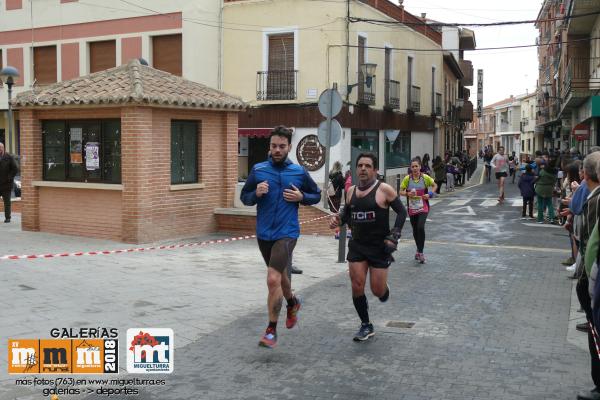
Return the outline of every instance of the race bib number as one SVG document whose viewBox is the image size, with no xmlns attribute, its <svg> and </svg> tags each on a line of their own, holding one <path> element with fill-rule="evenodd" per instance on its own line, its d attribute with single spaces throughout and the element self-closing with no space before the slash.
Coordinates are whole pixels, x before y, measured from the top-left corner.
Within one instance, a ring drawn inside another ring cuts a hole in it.
<svg viewBox="0 0 600 400">
<path fill-rule="evenodd" d="M 409 197 L 409 209 L 412 211 L 419 211 L 423 209 L 424 207 L 424 203 L 422 198 L 420 197 Z"/>
</svg>

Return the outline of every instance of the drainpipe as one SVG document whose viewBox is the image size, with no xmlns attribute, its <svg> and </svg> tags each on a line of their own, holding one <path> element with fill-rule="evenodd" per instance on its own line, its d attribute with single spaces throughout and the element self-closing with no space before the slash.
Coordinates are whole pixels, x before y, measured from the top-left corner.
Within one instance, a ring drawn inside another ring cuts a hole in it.
<svg viewBox="0 0 600 400">
<path fill-rule="evenodd" d="M 223 20 L 224 0 L 220 0 L 219 9 L 219 24 L 218 47 L 218 89 L 223 91 L 223 34 L 224 30 L 223 28 L 224 22 Z"/>
<path fill-rule="evenodd" d="M 347 88 L 349 84 L 349 62 L 350 54 L 349 56 L 350 48 L 350 35 L 349 31 L 350 21 L 349 22 L 350 14 L 350 0 L 347 0 L 346 3 L 346 86 L 345 84 L 346 92 L 346 101 L 349 102 L 349 94 Z"/>
</svg>

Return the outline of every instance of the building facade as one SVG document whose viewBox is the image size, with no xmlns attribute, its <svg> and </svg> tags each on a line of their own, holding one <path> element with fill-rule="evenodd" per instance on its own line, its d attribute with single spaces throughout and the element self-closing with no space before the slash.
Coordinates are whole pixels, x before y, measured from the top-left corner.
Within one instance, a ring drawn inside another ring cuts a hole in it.
<svg viewBox="0 0 600 400">
<path fill-rule="evenodd" d="M 538 48 L 540 71 L 537 101 L 538 107 L 536 132 L 543 134 L 544 140 L 543 149 L 564 150 L 574 147 L 585 153 L 592 146 L 600 143 L 600 99 L 596 94 L 600 86 L 600 45 L 597 40 L 590 40 L 600 34 L 600 17 L 596 13 L 600 12 L 600 3 L 582 0 L 544 0 L 538 16 L 537 27 L 540 33 L 538 40 L 543 45 Z M 588 13 L 586 17 L 574 18 L 569 17 Z"/>
<path fill-rule="evenodd" d="M 537 99 L 537 95 L 535 92 L 524 96 L 520 99 L 521 107 L 521 159 L 534 156 L 536 151 L 541 151 L 543 148 L 543 133 L 536 131 Z"/>
<path fill-rule="evenodd" d="M 192 2 L 181 0 L 166 1 L 156 0 L 146 0 L 142 8 L 115 0 L 87 2 L 74 0 L 7 0 L 0 3 L 2 9 L 0 13 L 0 67 L 9 65 L 17 68 L 21 74 L 13 90 L 15 96 L 24 91 L 32 89 L 36 90 L 53 83 L 71 79 L 102 70 L 126 64 L 130 59 L 142 57 L 154 67 L 215 88 L 220 88 L 221 38 L 220 30 L 202 21 L 219 21 L 221 6 L 219 1 L 204 2 L 201 9 Z M 7 102 L 6 87 L 0 86 L 0 142 L 4 142 L 11 153 L 20 154 L 19 139 L 20 135 L 19 116 L 17 112 L 12 137 L 8 137 Z"/>
<path fill-rule="evenodd" d="M 445 147 L 442 130 L 446 116 L 443 111 L 447 109 L 442 50 L 442 32 L 426 25 L 426 19 L 413 16 L 401 7 L 385 0 L 338 2 L 316 2 L 303 0 L 257 1 L 235 0 L 225 2 L 224 21 L 226 26 L 252 22 L 258 25 L 271 27 L 258 32 L 226 31 L 224 35 L 224 91 L 239 95 L 252 106 L 240 118 L 240 173 L 243 178 L 255 162 L 266 158 L 267 147 L 265 137 L 272 126 L 282 124 L 295 128 L 293 159 L 308 167 L 315 180 L 322 183 L 325 179 L 324 148 L 316 140 L 319 125 L 325 118 L 318 112 L 317 103 L 320 93 L 336 84 L 343 99 L 343 108 L 336 118 L 342 126 L 341 140 L 331 150 L 331 162 L 339 161 L 352 164 L 359 152 L 366 151 L 377 153 L 380 160 L 380 171 L 387 176 L 405 172 L 411 157 L 440 154 Z M 370 24 L 374 20 L 386 20 L 386 26 Z M 461 96 L 458 86 L 451 105 Z M 276 26 L 272 26 L 274 14 L 279 16 Z M 440 50 L 424 53 L 420 49 Z"/>
</svg>

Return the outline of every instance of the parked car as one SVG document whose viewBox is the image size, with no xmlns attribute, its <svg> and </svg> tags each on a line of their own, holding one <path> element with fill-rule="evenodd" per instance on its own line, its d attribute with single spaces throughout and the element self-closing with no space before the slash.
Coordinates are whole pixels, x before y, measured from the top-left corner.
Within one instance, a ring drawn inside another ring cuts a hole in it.
<svg viewBox="0 0 600 400">
<path fill-rule="evenodd" d="M 15 175 L 13 188 L 15 196 L 16 197 L 21 197 L 21 180 L 20 175 L 17 175 L 16 177 Z"/>
</svg>

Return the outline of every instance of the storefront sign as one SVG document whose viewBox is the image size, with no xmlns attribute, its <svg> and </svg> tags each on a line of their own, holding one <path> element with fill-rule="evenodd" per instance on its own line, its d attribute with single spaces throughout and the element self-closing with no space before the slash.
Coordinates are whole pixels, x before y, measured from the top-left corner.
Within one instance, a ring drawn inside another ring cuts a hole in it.
<svg viewBox="0 0 600 400">
<path fill-rule="evenodd" d="M 325 147 L 320 144 L 317 135 L 308 135 L 301 139 L 297 147 L 296 153 L 299 164 L 305 167 L 309 171 L 315 171 L 320 169 L 325 164 Z"/>
<path fill-rule="evenodd" d="M 590 129 L 589 125 L 585 124 L 579 124 L 574 127 L 573 131 L 573 135 L 577 141 L 583 141 L 589 139 L 590 133 Z"/>
<path fill-rule="evenodd" d="M 482 117 L 483 103 L 483 70 L 478 68 L 477 73 L 478 73 L 477 78 L 477 114 L 480 119 Z"/>
</svg>

